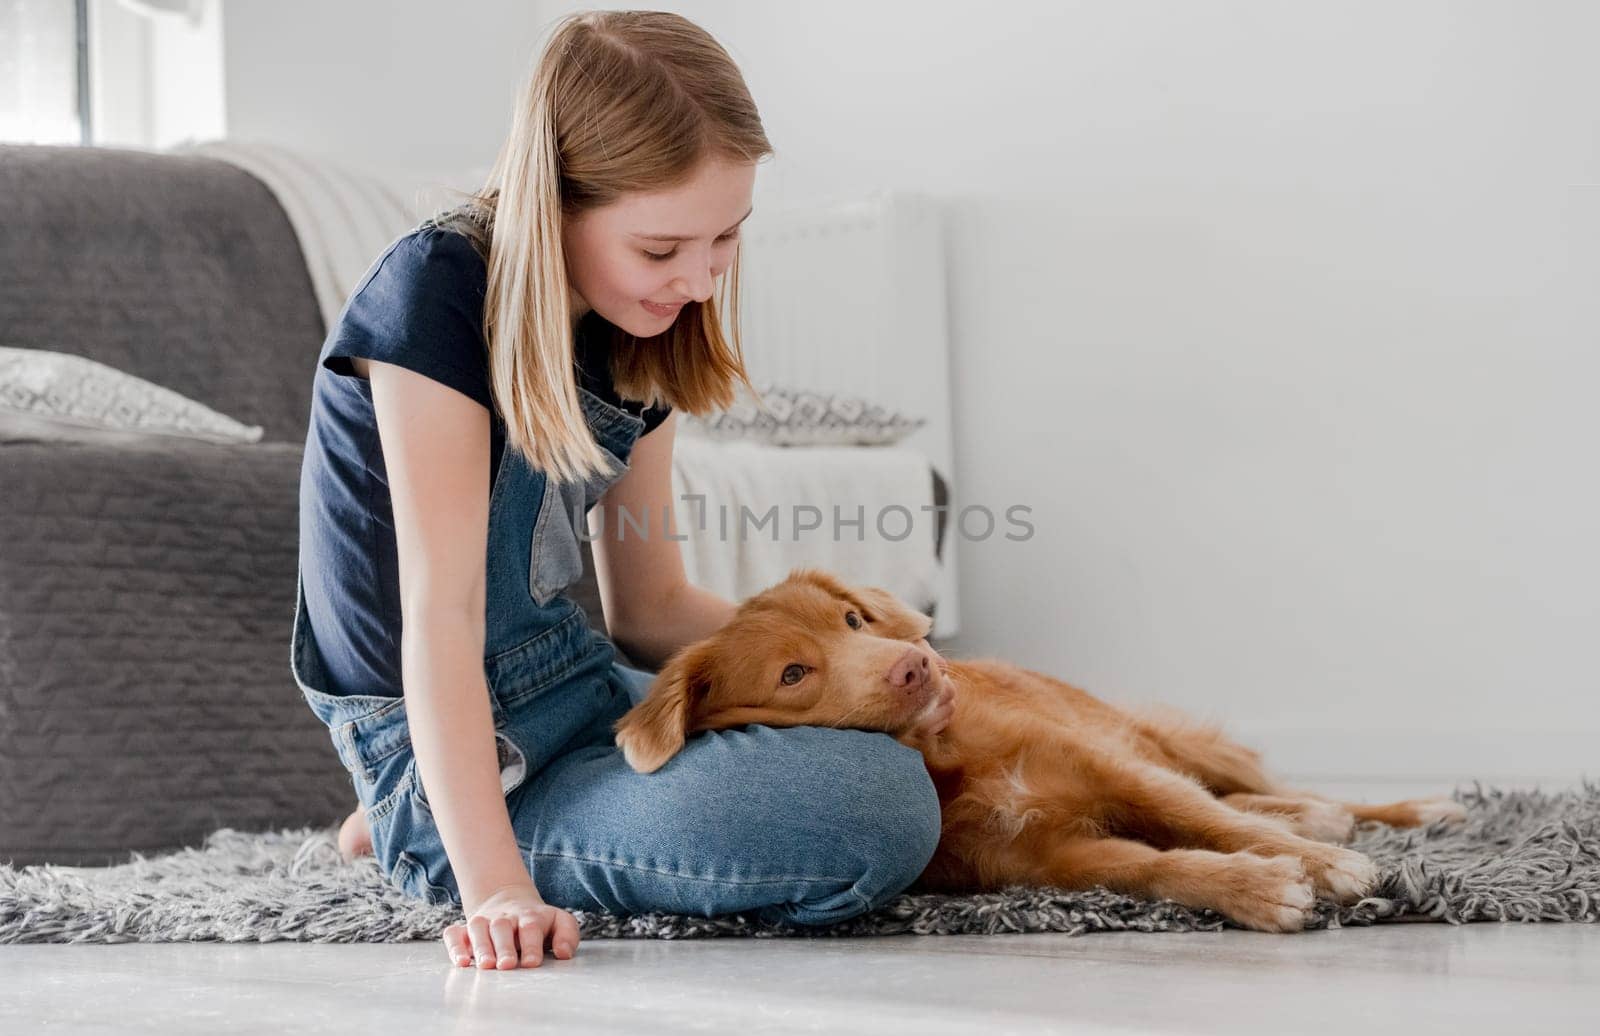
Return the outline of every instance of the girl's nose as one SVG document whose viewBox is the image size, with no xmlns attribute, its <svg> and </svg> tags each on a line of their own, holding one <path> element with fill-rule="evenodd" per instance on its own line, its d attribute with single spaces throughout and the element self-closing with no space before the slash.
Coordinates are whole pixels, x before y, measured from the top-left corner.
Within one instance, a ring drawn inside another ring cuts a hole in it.
<svg viewBox="0 0 1600 1036">
<path fill-rule="evenodd" d="M 681 278 L 674 283 L 674 290 L 698 302 L 704 303 L 710 296 L 712 292 L 713 278 L 707 270 L 703 275 L 690 278 Z"/>
<path fill-rule="evenodd" d="M 690 268 L 695 272 L 689 275 L 681 276 L 673 282 L 673 289 L 701 304 L 709 299 L 712 293 L 716 272 L 709 264 L 704 266 L 695 265 Z"/>
</svg>

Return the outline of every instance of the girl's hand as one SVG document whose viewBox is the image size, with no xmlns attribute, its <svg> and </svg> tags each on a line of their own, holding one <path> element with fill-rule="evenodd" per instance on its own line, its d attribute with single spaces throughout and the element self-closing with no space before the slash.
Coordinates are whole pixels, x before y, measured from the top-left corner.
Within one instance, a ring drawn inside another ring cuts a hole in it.
<svg viewBox="0 0 1600 1036">
<path fill-rule="evenodd" d="M 464 967 L 476 964 L 479 968 L 507 970 L 519 967 L 538 967 L 542 961 L 547 939 L 557 959 L 571 959 L 579 943 L 579 929 L 575 918 L 569 912 L 545 903 L 530 881 L 500 888 L 490 893 L 463 922 L 448 926 L 442 936 L 453 963 Z"/>
</svg>

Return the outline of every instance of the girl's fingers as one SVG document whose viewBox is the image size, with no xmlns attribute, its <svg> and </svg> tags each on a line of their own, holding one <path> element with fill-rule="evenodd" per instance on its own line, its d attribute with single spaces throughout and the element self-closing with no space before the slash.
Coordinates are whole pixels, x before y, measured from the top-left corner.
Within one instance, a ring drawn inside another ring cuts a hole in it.
<svg viewBox="0 0 1600 1036">
<path fill-rule="evenodd" d="M 516 936 L 516 927 L 508 917 L 497 917 L 490 922 L 490 930 L 493 943 L 493 950 L 496 960 L 494 966 L 504 969 L 516 968 L 518 961 L 518 950 Z"/>
<path fill-rule="evenodd" d="M 544 958 L 547 936 L 553 953 L 561 959 L 570 959 L 575 953 L 580 937 L 577 921 L 570 913 L 556 908 L 536 914 L 524 915 L 519 924 L 509 917 L 486 918 L 479 915 L 446 927 L 443 934 L 444 945 L 452 961 L 461 966 L 476 966 L 481 969 L 505 969 L 540 966 Z"/>
<path fill-rule="evenodd" d="M 494 968 L 496 963 L 496 955 L 487 917 L 475 916 L 468 921 L 468 925 L 473 951 L 475 965 L 480 968 Z"/>
<path fill-rule="evenodd" d="M 557 909 L 551 929 L 552 950 L 558 958 L 569 959 L 574 955 L 580 939 L 580 932 L 576 919 L 568 912 Z"/>
<path fill-rule="evenodd" d="M 543 961 L 544 930 L 538 918 L 530 916 L 524 919 L 517 929 L 522 950 L 521 967 L 538 967 Z"/>
<path fill-rule="evenodd" d="M 465 924 L 459 923 L 448 926 L 443 933 L 443 941 L 447 951 L 453 963 L 459 966 L 470 966 L 472 962 L 472 953 Z"/>
</svg>

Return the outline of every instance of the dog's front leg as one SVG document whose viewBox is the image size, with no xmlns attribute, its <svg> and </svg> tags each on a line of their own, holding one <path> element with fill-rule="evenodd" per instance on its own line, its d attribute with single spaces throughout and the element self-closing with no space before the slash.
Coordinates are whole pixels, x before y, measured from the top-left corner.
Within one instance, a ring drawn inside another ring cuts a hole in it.
<svg viewBox="0 0 1600 1036">
<path fill-rule="evenodd" d="M 1221 802 L 1196 781 L 1156 765 L 1105 759 L 1097 762 L 1099 783 L 1105 793 L 1116 800 L 1126 821 L 1158 843 L 1210 849 L 1225 853 L 1245 852 L 1271 856 L 1288 855 L 1299 859 L 1316 887 L 1341 903 L 1356 902 L 1376 885 L 1377 871 L 1371 860 L 1359 852 L 1303 838 L 1272 818 L 1246 813 Z"/>
<path fill-rule="evenodd" d="M 1224 853 L 1195 849 L 1160 850 L 1140 842 L 1117 838 L 1071 837 L 1045 845 L 1035 881 L 1080 890 L 1098 885 L 1116 891 L 1152 899 L 1167 898 L 1188 906 L 1214 909 L 1247 928 L 1271 932 L 1287 932 L 1303 930 L 1314 905 L 1313 890 L 1298 859 L 1291 856 L 1265 857 L 1242 852 Z"/>
</svg>

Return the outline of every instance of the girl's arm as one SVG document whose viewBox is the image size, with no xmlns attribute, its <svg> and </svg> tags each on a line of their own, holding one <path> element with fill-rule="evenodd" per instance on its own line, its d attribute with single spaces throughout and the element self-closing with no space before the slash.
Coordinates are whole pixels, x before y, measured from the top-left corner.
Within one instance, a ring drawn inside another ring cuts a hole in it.
<svg viewBox="0 0 1600 1036">
<path fill-rule="evenodd" d="M 490 437 L 488 410 L 480 403 L 429 378 L 397 365 L 370 362 L 370 381 L 392 501 L 403 621 L 401 636 L 403 694 L 418 770 L 468 915 L 493 891 L 513 885 L 534 893 L 532 880 L 515 840 L 500 782 L 487 683 L 483 666 Z"/>
<path fill-rule="evenodd" d="M 450 608 L 421 608 L 405 617 L 402 650 L 407 717 L 418 770 L 468 915 L 493 892 L 514 885 L 534 886 L 514 836 L 501 785 L 488 691 L 482 663 L 483 623 L 481 607 L 477 616 Z"/>
<path fill-rule="evenodd" d="M 655 607 L 651 621 L 640 623 L 614 638 L 631 659 L 656 671 L 676 651 L 682 647 L 711 635 L 731 618 L 736 608 L 734 603 L 708 590 L 685 582 Z"/>
<path fill-rule="evenodd" d="M 674 410 L 665 421 L 637 442 L 630 456 L 628 471 L 610 487 L 595 508 L 603 514 L 590 526 L 603 532 L 592 541 L 598 587 L 610 635 L 630 658 L 655 670 L 675 651 L 716 631 L 734 615 L 735 603 L 688 582 L 677 539 L 672 493 L 671 467 L 677 415 Z M 620 516 L 625 509 L 633 524 L 624 525 Z M 637 533 L 642 524 L 647 534 Z"/>
</svg>

